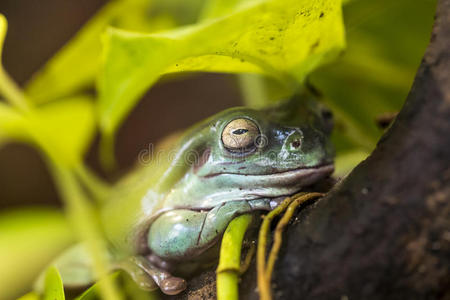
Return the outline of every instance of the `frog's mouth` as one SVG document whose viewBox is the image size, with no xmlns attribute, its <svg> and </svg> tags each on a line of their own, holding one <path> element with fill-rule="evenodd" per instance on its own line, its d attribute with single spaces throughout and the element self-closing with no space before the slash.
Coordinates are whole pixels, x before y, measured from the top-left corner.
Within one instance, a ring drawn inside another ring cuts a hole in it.
<svg viewBox="0 0 450 300">
<path fill-rule="evenodd" d="M 212 180 L 217 179 L 223 176 L 227 176 L 227 181 L 232 182 L 231 186 L 240 187 L 239 189 L 249 197 L 266 197 L 270 198 L 274 197 L 291 195 L 297 192 L 302 188 L 311 185 L 333 173 L 334 169 L 334 165 L 331 163 L 313 167 L 303 167 L 280 172 L 274 172 L 267 174 L 247 174 L 228 172 L 210 174 L 204 177 Z"/>
<path fill-rule="evenodd" d="M 266 174 L 246 174 L 234 172 L 223 172 L 213 173 L 203 176 L 205 178 L 210 178 L 218 176 L 223 175 L 239 176 L 249 178 L 256 181 L 259 180 L 263 181 L 268 180 L 280 182 L 290 182 L 293 180 L 304 180 L 310 177 L 316 178 L 318 176 L 326 176 L 332 174 L 334 171 L 334 164 L 331 163 L 318 166 L 310 167 L 302 167 L 285 171 L 276 171 Z"/>
</svg>

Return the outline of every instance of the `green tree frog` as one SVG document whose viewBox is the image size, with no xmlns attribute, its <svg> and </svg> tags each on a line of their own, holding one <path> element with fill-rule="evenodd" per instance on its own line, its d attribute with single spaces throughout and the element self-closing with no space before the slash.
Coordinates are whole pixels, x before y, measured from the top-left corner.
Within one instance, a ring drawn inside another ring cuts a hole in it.
<svg viewBox="0 0 450 300">
<path fill-rule="evenodd" d="M 158 287 L 165 293 L 171 295 L 179 293 L 186 288 L 186 282 L 183 278 L 198 262 L 210 256 L 229 222 L 238 215 L 260 211 L 268 211 L 274 208 L 281 198 L 295 193 L 332 173 L 334 152 L 328 137 L 332 126 L 331 114 L 315 101 L 316 95 L 308 90 L 289 100 L 270 108 L 259 110 L 240 107 L 223 111 L 190 128 L 174 145 L 153 153 L 152 163 L 136 171 L 117 186 L 101 213 L 101 220 L 105 234 L 110 244 L 112 265 L 127 271 L 142 288 L 150 290 Z M 63 256 L 61 273 L 65 284 L 76 283 L 74 274 Z M 77 255 L 73 248 L 72 258 Z"/>
</svg>

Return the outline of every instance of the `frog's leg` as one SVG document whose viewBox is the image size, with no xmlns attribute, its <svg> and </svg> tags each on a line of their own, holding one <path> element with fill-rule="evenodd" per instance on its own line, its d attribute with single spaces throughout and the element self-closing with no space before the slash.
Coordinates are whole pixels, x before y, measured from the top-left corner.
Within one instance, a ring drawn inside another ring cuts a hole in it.
<svg viewBox="0 0 450 300">
<path fill-rule="evenodd" d="M 184 279 L 172 276 L 171 274 L 156 267 L 146 258 L 142 256 L 134 256 L 122 262 L 117 266 L 129 273 L 129 274 L 138 285 L 142 289 L 151 291 L 157 289 L 158 285 L 163 292 L 168 295 L 174 295 L 179 293 L 186 288 L 186 282 Z"/>
<path fill-rule="evenodd" d="M 148 245 L 152 253 L 164 259 L 173 260 L 185 260 L 198 255 L 206 250 L 217 241 L 218 237 L 223 233 L 230 221 L 239 215 L 244 214 L 259 209 L 270 209 L 268 202 L 257 200 L 260 202 L 242 201 L 229 201 L 218 206 L 209 211 L 197 211 L 182 209 L 166 212 L 156 219 L 150 228 L 148 234 Z"/>
<path fill-rule="evenodd" d="M 141 288 L 152 290 L 158 286 L 165 294 L 174 295 L 186 289 L 186 281 L 182 278 L 171 276 L 170 271 L 171 262 L 182 260 L 185 262 L 209 249 L 226 228 L 229 222 L 238 215 L 261 209 L 270 209 L 269 201 L 264 200 L 256 200 L 254 201 L 231 201 L 216 207 L 209 211 L 196 211 L 184 209 L 179 209 L 167 212 L 158 217 L 151 226 L 148 233 L 148 245 L 151 251 L 150 256 L 134 256 L 120 263 L 119 267 L 128 272 Z"/>
</svg>

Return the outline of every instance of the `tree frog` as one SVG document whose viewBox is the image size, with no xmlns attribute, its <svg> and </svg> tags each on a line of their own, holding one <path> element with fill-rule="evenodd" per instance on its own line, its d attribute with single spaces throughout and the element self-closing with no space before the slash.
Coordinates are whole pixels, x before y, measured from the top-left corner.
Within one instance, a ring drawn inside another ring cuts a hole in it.
<svg viewBox="0 0 450 300">
<path fill-rule="evenodd" d="M 116 267 L 126 270 L 142 288 L 150 290 L 159 287 L 165 294 L 174 295 L 186 289 L 186 281 L 181 277 L 202 258 L 208 257 L 220 239 L 229 222 L 238 215 L 260 211 L 269 211 L 275 207 L 281 198 L 295 193 L 332 173 L 334 151 L 329 139 L 332 123 L 330 113 L 319 105 L 313 92 L 305 91 L 287 101 L 266 109 L 258 110 L 241 107 L 228 109 L 213 116 L 190 128 L 174 145 L 153 153 L 152 163 L 135 172 L 119 184 L 101 212 L 101 220 L 105 234 L 110 244 L 112 264 Z M 70 268 L 62 273 L 64 283 L 70 282 Z"/>
</svg>

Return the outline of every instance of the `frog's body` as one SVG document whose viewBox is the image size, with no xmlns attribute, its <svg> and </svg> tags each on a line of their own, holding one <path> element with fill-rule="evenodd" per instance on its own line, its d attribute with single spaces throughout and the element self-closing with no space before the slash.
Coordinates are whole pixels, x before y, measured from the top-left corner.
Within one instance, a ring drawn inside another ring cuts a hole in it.
<svg viewBox="0 0 450 300">
<path fill-rule="evenodd" d="M 192 260 L 212 247 L 224 231 L 229 222 L 238 215 L 260 210 L 270 210 L 277 204 L 274 199 L 292 194 L 333 172 L 333 151 L 328 137 L 331 127 L 311 93 L 306 92 L 301 95 L 276 107 L 258 111 L 246 108 L 235 108 L 224 111 L 194 126 L 172 147 L 153 153 L 153 162 L 134 174 L 118 186 L 101 215 L 105 232 L 114 249 L 114 259 L 119 267 L 126 269 L 143 288 L 152 288 L 156 282 L 166 294 L 176 294 L 185 288 L 185 280 L 169 275 L 173 265 Z"/>
</svg>

